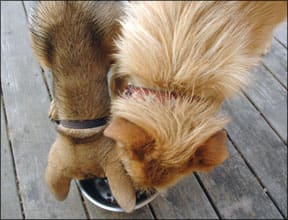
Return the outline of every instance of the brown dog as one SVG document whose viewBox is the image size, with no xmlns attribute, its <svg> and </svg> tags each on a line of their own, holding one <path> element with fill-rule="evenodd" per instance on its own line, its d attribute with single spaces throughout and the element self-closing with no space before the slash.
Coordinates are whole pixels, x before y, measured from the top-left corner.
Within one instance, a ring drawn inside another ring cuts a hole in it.
<svg viewBox="0 0 288 220">
<path fill-rule="evenodd" d="M 110 55 L 113 51 L 112 40 L 118 34 L 118 26 L 116 20 L 121 16 L 123 4 L 119 2 L 91 2 L 83 1 L 49 2 L 43 1 L 36 6 L 35 11 L 31 18 L 30 30 L 33 49 L 40 63 L 52 70 L 54 102 L 52 102 L 49 116 L 60 121 L 57 130 L 59 134 L 49 153 L 48 164 L 45 175 L 46 181 L 50 189 L 59 200 L 64 200 L 69 192 L 70 183 L 72 179 L 80 179 L 106 176 L 112 192 L 120 206 L 127 212 L 133 211 L 136 201 L 135 192 L 131 181 L 119 159 L 114 147 L 115 142 L 103 135 L 106 118 L 109 114 L 110 102 L 106 77 L 111 61 Z"/>
<path fill-rule="evenodd" d="M 287 10 L 286 2 L 230 1 L 206 1 L 160 2 L 133 2 L 126 9 L 127 16 L 122 20 L 122 35 L 117 42 L 116 62 L 111 80 L 111 87 L 113 91 L 112 112 L 113 117 L 111 122 L 104 132 L 106 136 L 115 139 L 118 144 L 118 151 L 128 173 L 139 187 L 163 189 L 175 183 L 182 177 L 194 171 L 210 170 L 224 161 L 228 156 L 226 145 L 226 134 L 223 128 L 228 120 L 216 114 L 223 100 L 235 94 L 247 81 L 249 70 L 258 63 L 261 56 L 271 38 L 273 30 L 286 16 Z"/>
</svg>

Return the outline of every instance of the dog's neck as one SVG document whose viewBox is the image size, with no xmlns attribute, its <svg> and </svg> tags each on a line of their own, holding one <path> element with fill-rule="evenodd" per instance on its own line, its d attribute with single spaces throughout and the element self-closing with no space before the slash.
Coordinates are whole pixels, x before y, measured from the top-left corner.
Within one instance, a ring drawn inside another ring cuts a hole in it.
<svg viewBox="0 0 288 220">
<path fill-rule="evenodd" d="M 101 137 L 104 127 L 106 126 L 110 109 L 110 100 L 106 78 L 99 80 L 87 80 L 78 78 L 73 80 L 53 80 L 54 91 L 54 98 L 58 119 L 54 121 L 58 122 L 57 131 L 61 134 L 72 139 L 76 143 L 90 142 Z"/>
<path fill-rule="evenodd" d="M 78 78 L 58 80 L 54 80 L 53 85 L 54 89 L 54 93 L 55 105 L 57 110 L 58 118 L 61 120 L 91 120 L 108 116 L 110 108 L 110 99 L 108 91 L 108 87 L 106 77 L 103 77 L 103 79 L 80 79 Z"/>
</svg>

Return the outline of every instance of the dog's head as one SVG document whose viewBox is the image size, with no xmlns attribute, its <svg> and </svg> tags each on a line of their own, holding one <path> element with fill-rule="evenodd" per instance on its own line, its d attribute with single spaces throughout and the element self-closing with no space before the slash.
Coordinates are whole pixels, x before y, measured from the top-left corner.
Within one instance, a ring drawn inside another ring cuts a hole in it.
<svg viewBox="0 0 288 220">
<path fill-rule="evenodd" d="M 228 152 L 226 146 L 226 133 L 223 128 L 227 119 L 211 114 L 211 108 L 198 100 L 192 100 L 181 98 L 162 100 L 155 98 L 155 96 L 149 94 L 144 97 L 125 97 L 115 100 L 112 108 L 114 117 L 109 125 L 104 132 L 105 135 L 113 139 L 117 142 L 117 148 L 120 158 L 129 174 L 138 187 L 146 189 L 153 188 L 160 190 L 164 189 L 175 183 L 185 175 L 194 171 L 208 171 L 220 164 L 228 157 Z"/>
</svg>

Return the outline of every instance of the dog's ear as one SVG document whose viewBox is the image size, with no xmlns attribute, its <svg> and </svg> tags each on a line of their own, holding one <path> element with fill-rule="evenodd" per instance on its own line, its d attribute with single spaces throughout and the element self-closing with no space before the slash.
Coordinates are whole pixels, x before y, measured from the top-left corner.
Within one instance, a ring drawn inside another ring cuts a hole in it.
<svg viewBox="0 0 288 220">
<path fill-rule="evenodd" d="M 111 67 L 111 71 L 108 76 L 109 88 L 110 94 L 112 99 L 120 95 L 125 90 L 128 83 L 127 77 L 119 76 L 121 75 L 117 74 L 117 67 L 116 65 L 112 65 Z"/>
<path fill-rule="evenodd" d="M 148 135 L 142 128 L 131 122 L 123 118 L 117 117 L 112 120 L 108 126 L 104 131 L 104 135 L 110 138 L 123 145 L 129 146 L 132 145 L 136 146 L 140 146 L 146 143 L 150 139 Z"/>
<path fill-rule="evenodd" d="M 229 154 L 228 150 L 227 149 L 227 136 L 225 131 L 224 130 L 220 130 L 210 137 L 204 144 L 200 145 L 190 159 L 189 163 L 189 167 L 193 169 L 193 170 L 208 171 L 214 167 L 221 164 L 222 163 L 228 158 Z"/>
</svg>

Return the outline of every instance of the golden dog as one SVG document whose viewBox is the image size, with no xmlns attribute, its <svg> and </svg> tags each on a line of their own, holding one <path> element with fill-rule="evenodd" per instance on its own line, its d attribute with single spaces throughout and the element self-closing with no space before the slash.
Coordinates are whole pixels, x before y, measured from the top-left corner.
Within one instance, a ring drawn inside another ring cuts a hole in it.
<svg viewBox="0 0 288 220">
<path fill-rule="evenodd" d="M 226 144 L 226 134 L 223 129 L 228 120 L 218 114 L 219 108 L 224 100 L 239 91 L 247 82 L 249 70 L 259 62 L 263 52 L 271 40 L 273 29 L 286 17 L 287 9 L 287 2 L 229 1 L 174 1 L 156 2 L 132 2 L 125 10 L 127 15 L 121 20 L 122 32 L 120 39 L 116 41 L 117 49 L 113 74 L 111 78 L 111 88 L 113 92 L 112 111 L 112 121 L 103 134 L 114 139 L 118 144 L 119 155 L 133 181 L 141 188 L 154 188 L 161 190 L 175 183 L 182 177 L 194 171 L 207 171 L 222 163 L 228 156 Z"/>
</svg>

